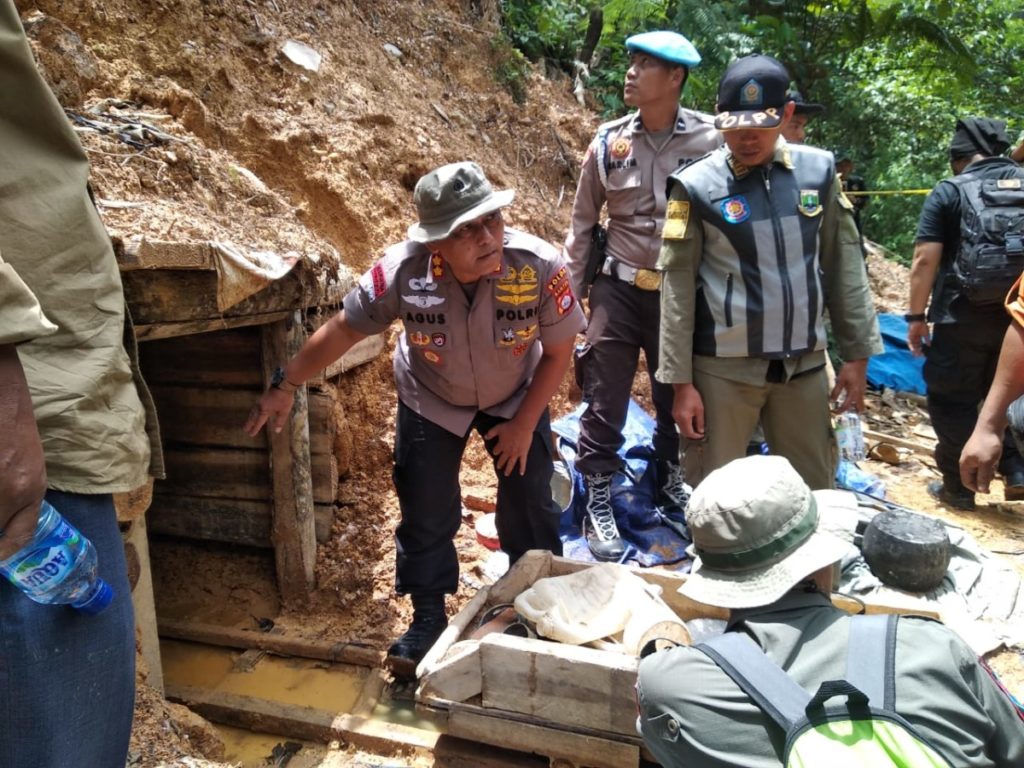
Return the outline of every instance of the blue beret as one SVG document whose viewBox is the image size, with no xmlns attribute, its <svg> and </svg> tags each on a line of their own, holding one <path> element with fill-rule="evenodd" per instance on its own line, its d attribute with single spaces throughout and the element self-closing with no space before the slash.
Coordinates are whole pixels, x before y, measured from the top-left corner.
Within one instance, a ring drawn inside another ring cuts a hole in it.
<svg viewBox="0 0 1024 768">
<path fill-rule="evenodd" d="M 691 42 L 683 35 L 670 31 L 652 31 L 635 35 L 626 39 L 627 52 L 632 53 L 639 51 L 674 64 L 691 67 L 698 65 L 701 61 L 701 56 Z"/>
</svg>

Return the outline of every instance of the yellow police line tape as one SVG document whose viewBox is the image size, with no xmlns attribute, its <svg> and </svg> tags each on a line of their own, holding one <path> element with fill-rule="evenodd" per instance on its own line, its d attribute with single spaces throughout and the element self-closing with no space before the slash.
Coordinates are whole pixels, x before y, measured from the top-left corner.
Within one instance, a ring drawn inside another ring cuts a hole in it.
<svg viewBox="0 0 1024 768">
<path fill-rule="evenodd" d="M 907 190 L 875 190 L 853 191 L 845 191 L 846 196 L 890 195 L 917 194 L 927 194 L 933 190 L 930 189 L 911 189 Z"/>
</svg>

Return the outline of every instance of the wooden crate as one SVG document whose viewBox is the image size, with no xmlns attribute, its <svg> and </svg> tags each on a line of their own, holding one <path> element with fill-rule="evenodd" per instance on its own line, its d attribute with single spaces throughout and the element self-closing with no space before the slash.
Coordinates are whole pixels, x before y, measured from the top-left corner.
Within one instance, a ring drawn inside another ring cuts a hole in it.
<svg viewBox="0 0 1024 768">
<path fill-rule="evenodd" d="M 577 572 L 593 564 L 560 558 L 543 551 L 531 551 L 494 585 L 482 588 L 453 620 L 417 669 L 419 681 L 416 697 L 419 707 L 446 714 L 448 735 L 548 757 L 553 764 L 596 768 L 630 768 L 638 765 L 643 745 L 635 727 L 637 712 L 634 689 L 639 659 L 624 653 L 494 633 L 479 639 L 469 639 L 485 609 L 509 602 L 539 579 Z M 632 569 L 639 577 L 662 588 L 662 598 L 683 621 L 700 617 L 728 619 L 728 610 L 697 603 L 677 593 L 687 576 L 667 571 Z M 894 612 L 936 615 L 915 601 L 892 605 L 868 604 L 867 612 Z M 861 602 L 834 595 L 834 604 L 853 613 L 862 609 Z"/>
</svg>

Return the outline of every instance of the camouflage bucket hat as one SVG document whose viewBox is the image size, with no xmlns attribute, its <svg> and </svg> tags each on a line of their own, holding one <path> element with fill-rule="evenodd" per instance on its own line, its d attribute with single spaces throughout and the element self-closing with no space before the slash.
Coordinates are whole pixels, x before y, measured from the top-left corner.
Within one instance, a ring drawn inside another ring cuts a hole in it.
<svg viewBox="0 0 1024 768">
<path fill-rule="evenodd" d="M 514 190 L 493 190 L 481 167 L 473 162 L 461 162 L 443 166 L 428 173 L 417 182 L 414 193 L 414 200 L 420 221 L 408 229 L 408 239 L 418 242 L 432 242 L 445 239 L 461 225 L 509 205 L 515 194 Z"/>
</svg>

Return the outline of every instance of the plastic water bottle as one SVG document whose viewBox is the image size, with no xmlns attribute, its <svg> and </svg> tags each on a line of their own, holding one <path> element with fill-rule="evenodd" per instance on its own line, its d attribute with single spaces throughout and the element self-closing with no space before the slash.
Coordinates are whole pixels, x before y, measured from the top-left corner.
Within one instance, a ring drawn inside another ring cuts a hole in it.
<svg viewBox="0 0 1024 768">
<path fill-rule="evenodd" d="M 859 415 L 854 411 L 846 411 L 836 416 L 835 433 L 841 459 L 852 462 L 860 461 L 866 458 L 866 452 L 862 425 Z"/>
<path fill-rule="evenodd" d="M 69 604 L 80 612 L 90 615 L 98 614 L 109 605 L 113 597 L 112 589 L 97 573 L 97 554 L 94 545 L 44 499 L 34 538 L 9 558 L 0 562 L 0 573 L 33 600 L 43 604 Z"/>
</svg>

